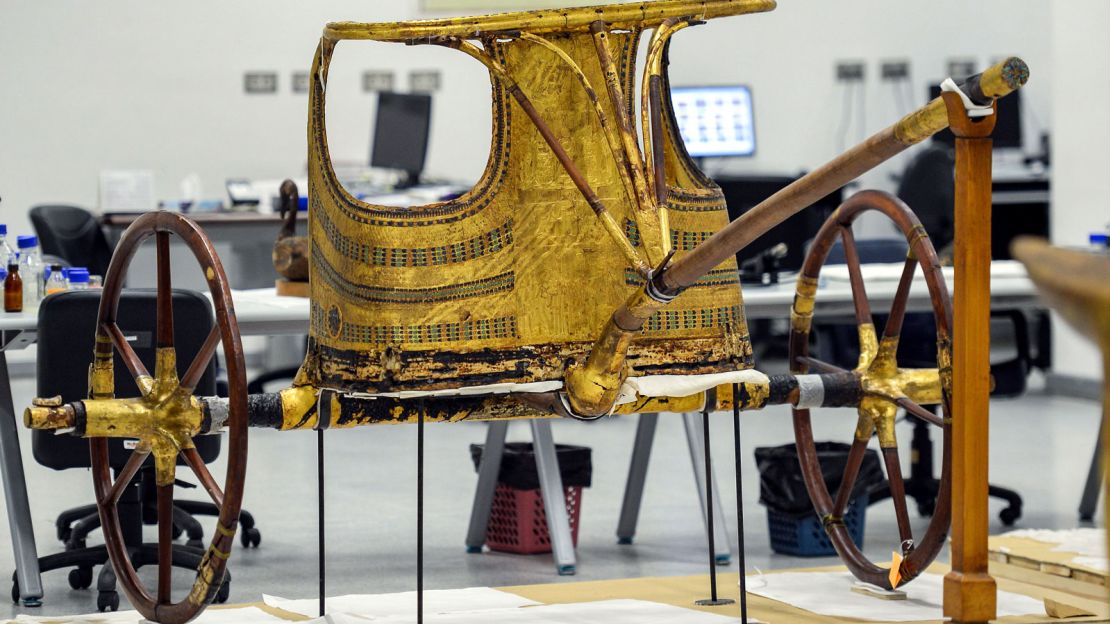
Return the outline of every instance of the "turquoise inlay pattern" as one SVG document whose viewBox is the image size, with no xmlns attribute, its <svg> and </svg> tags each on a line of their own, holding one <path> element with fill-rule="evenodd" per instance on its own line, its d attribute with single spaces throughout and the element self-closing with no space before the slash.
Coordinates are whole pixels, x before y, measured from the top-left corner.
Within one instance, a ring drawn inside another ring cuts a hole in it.
<svg viewBox="0 0 1110 624">
<path fill-rule="evenodd" d="M 483 319 L 470 319 L 459 322 L 449 322 L 421 325 L 365 325 L 342 323 L 338 333 L 338 339 L 347 342 L 361 344 L 394 344 L 403 343 L 416 344 L 470 340 L 506 339 L 518 337 L 515 315 Z M 314 302 L 311 309 L 311 320 L 314 331 L 321 334 L 334 332 L 327 327 L 327 316 L 323 308 Z"/>
<path fill-rule="evenodd" d="M 515 284 L 515 274 L 510 271 L 494 276 L 477 280 L 428 288 L 416 288 L 410 289 L 378 286 L 356 283 L 345 278 L 320 255 L 315 258 L 315 277 L 319 276 L 326 283 L 350 301 L 356 301 L 380 303 L 423 304 L 455 300 L 488 295 L 493 293 L 512 290 Z"/>
</svg>

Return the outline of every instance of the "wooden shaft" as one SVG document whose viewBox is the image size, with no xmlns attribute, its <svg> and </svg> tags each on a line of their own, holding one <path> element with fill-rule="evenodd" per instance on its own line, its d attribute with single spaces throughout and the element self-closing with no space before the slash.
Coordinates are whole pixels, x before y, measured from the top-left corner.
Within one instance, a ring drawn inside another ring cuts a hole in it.
<svg viewBox="0 0 1110 624">
<path fill-rule="evenodd" d="M 791 216 L 907 148 L 928 138 L 949 125 L 944 101 L 937 97 L 924 107 L 905 116 L 895 124 L 877 133 L 763 201 L 668 267 L 660 280 L 666 292 L 677 293 L 692 284 L 703 275 Z M 1023 85 L 1028 78 L 1028 68 L 1020 58 L 1012 57 L 997 64 L 980 75 L 969 78 L 961 88 L 973 99 L 1003 97 Z"/>
<path fill-rule="evenodd" d="M 955 218 L 955 263 L 953 347 L 953 418 L 951 563 L 952 571 L 944 581 L 944 614 L 957 622 L 987 622 L 996 616 L 996 586 L 988 571 L 988 465 L 990 361 L 991 163 L 991 140 L 988 136 L 966 136 L 959 127 L 953 127 L 956 133 Z M 950 107 L 963 107 L 953 94 L 947 94 Z"/>
<path fill-rule="evenodd" d="M 662 286 L 669 292 L 679 292 L 777 225 L 796 213 L 909 147 L 897 139 L 894 131 L 895 125 L 881 131 L 776 193 L 733 221 L 696 248 L 667 267 L 661 278 Z"/>
</svg>

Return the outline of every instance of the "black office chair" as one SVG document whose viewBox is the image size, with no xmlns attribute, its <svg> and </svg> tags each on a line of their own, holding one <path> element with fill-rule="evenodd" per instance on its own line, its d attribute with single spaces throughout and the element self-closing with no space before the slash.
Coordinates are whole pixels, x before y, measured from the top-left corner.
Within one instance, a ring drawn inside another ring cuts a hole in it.
<svg viewBox="0 0 1110 624">
<path fill-rule="evenodd" d="M 940 480 L 934 476 L 931 425 L 918 418 L 913 418 L 912 450 L 909 478 L 904 478 L 905 494 L 914 499 L 921 516 L 933 515 Z M 897 359 L 902 366 L 913 368 L 936 368 L 936 330 L 933 314 L 929 312 L 907 312 L 904 317 Z M 846 369 L 856 368 L 859 356 L 858 337 L 855 324 L 831 323 L 816 323 L 814 329 L 820 358 Z M 885 239 L 858 239 L 856 245 L 861 263 L 903 263 L 909 247 L 903 238 Z M 990 484 L 989 496 L 1002 499 L 1009 504 L 998 514 L 1003 525 L 1010 526 L 1021 516 L 1023 501 L 1017 491 Z M 827 265 L 846 263 L 842 244 L 838 242 L 830 251 L 826 261 Z M 891 496 L 888 483 L 870 491 L 869 505 Z M 873 321 L 880 336 L 888 318 L 888 314 L 873 314 Z M 992 394 L 999 396 L 1004 395 L 996 388 Z M 997 375 L 996 366 L 992 364 L 992 375 Z"/>
<path fill-rule="evenodd" d="M 65 403 L 87 397 L 87 375 L 93 347 L 100 292 L 94 291 L 67 291 L 46 297 L 39 308 L 38 371 L 38 396 L 60 396 Z M 65 543 L 66 551 L 39 559 L 41 572 L 70 567 L 69 582 L 74 589 L 87 589 L 93 582 L 93 566 L 102 565 L 97 581 L 99 610 L 115 610 L 119 603 L 114 574 L 104 545 L 86 547 L 86 537 L 101 524 L 95 505 L 86 505 L 63 512 L 56 521 L 57 537 Z M 142 526 L 157 523 L 156 494 L 153 463 L 149 458 L 120 499 L 118 508 L 125 541 L 133 550 L 131 555 L 136 566 L 156 563 L 156 549 L 143 547 Z M 175 290 L 173 295 L 175 344 L 180 367 L 188 366 L 215 324 L 209 299 L 193 291 Z M 155 349 L 152 338 L 155 328 L 156 290 L 123 290 L 118 308 L 118 323 L 148 370 L 154 370 Z M 219 509 L 211 502 L 174 499 L 174 539 L 185 533 L 189 541 L 174 546 L 173 565 L 196 570 L 204 553 L 203 529 L 193 515 L 218 515 Z M 32 453 L 38 463 L 56 470 L 90 467 L 88 440 L 41 430 L 32 432 Z M 140 395 L 127 368 L 117 353 L 115 364 L 115 393 L 120 398 Z M 258 546 L 261 537 L 252 517 L 245 509 L 240 515 L 240 539 L 243 546 Z M 219 456 L 220 436 L 198 436 L 193 440 L 200 455 L 207 464 Z M 125 440 L 109 440 L 109 459 L 114 472 L 122 468 L 131 455 Z M 198 395 L 216 394 L 216 362 L 214 357 L 197 386 Z M 216 601 L 226 601 L 230 576 L 226 576 Z M 178 486 L 196 487 L 179 479 Z"/>
<path fill-rule="evenodd" d="M 84 209 L 70 205 L 37 205 L 30 210 L 29 216 L 39 241 L 43 254 L 56 256 L 64 259 L 72 265 L 87 267 L 92 275 L 105 275 L 112 254 L 112 250 L 96 216 Z"/>
<path fill-rule="evenodd" d="M 951 146 L 934 143 L 922 148 L 905 168 L 897 193 L 898 197 L 913 209 L 925 228 L 943 264 L 951 265 L 954 255 L 954 152 Z M 1047 364 L 1049 322 L 1046 314 L 1037 314 L 1038 333 L 1038 352 L 1035 357 L 1031 351 L 1029 322 L 1024 312 L 1017 310 L 992 311 L 991 318 L 1008 322 L 1013 331 L 1016 354 L 1012 359 L 992 364 L 992 372 L 995 382 L 994 396 L 1019 396 L 1025 392 L 1028 374 L 1034 365 L 1044 368 Z"/>
</svg>

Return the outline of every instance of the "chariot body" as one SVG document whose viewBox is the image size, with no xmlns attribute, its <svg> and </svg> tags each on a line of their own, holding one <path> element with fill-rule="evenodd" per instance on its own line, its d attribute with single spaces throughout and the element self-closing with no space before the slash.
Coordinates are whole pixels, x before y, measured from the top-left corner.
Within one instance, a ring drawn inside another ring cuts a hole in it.
<svg viewBox="0 0 1110 624">
<path fill-rule="evenodd" d="M 1024 84 L 1028 70 L 1016 57 L 997 65 L 834 159 L 730 223 L 721 190 L 697 168 L 683 147 L 668 96 L 667 53 L 672 34 L 715 18 L 771 10 L 774 0 L 666 1 L 384 24 L 335 23 L 327 25 L 312 64 L 308 119 L 310 320 L 308 353 L 292 386 L 276 394 L 246 395 L 243 360 L 230 290 L 219 260 L 202 231 L 185 217 L 161 211 L 142 216 L 122 237 L 105 280 L 88 400 L 64 405 L 40 399 L 24 415 L 29 427 L 69 430 L 90 439 L 98 504 L 111 557 L 128 598 L 146 618 L 165 623 L 187 622 L 212 601 L 223 578 L 240 510 L 249 426 L 282 429 L 333 429 L 373 424 L 548 417 L 595 419 L 612 414 L 757 409 L 773 404 L 792 404 L 800 459 L 816 510 L 840 555 L 859 578 L 884 587 L 911 580 L 933 560 L 944 543 L 949 521 L 948 452 L 951 383 L 950 304 L 935 252 L 913 212 L 893 197 L 873 192 L 858 193 L 837 210 L 821 230 L 801 272 L 791 318 L 791 374 L 769 376 L 755 370 L 734 253 L 770 228 L 885 160 L 949 125 L 950 116 L 989 115 L 994 101 Z M 454 200 L 406 209 L 367 204 L 346 193 L 332 169 L 323 119 L 328 69 L 339 42 L 361 39 L 453 48 L 484 64 L 491 78 L 492 144 L 485 171 L 474 189 Z M 217 529 L 188 596 L 175 603 L 170 595 L 168 555 L 159 562 L 159 586 L 153 594 L 139 580 L 123 546 L 114 509 L 122 490 L 148 456 L 154 457 L 159 493 L 160 547 L 168 549 L 175 462 L 181 454 L 221 509 Z M 869 439 L 877 434 L 887 464 L 902 540 L 896 574 L 867 560 L 848 536 L 842 517 Z M 858 368 L 844 371 L 809 356 L 808 349 L 819 272 L 827 252 L 838 239 L 844 245 L 855 296 L 861 353 Z M 893 419 L 900 408 L 944 431 L 946 461 L 936 511 L 924 537 L 913 539 L 902 492 Z M 886 214 L 906 237 L 910 250 L 893 308 L 881 336 L 872 321 L 850 227 L 859 214 L 871 210 Z M 217 324 L 194 362 L 178 364 L 173 346 L 168 243 L 172 234 L 184 239 L 205 272 L 216 308 Z M 153 235 L 158 248 L 158 366 L 148 374 L 115 323 L 115 310 L 129 262 L 140 243 Z M 908 289 L 919 264 L 926 278 L 937 322 L 937 369 L 902 370 L 895 358 Z M 857 407 L 859 415 L 842 487 L 830 493 L 821 477 L 810 427 L 810 407 Z M 191 437 L 219 431 L 229 436 L 228 477 L 221 488 L 196 455 Z M 192 396 L 198 378 L 221 343 L 231 391 L 228 399 Z M 137 399 L 113 399 L 113 356 L 117 350 L 146 395 Z M 136 453 L 114 480 L 107 464 L 106 437 L 138 438 Z M 645 65 L 637 91 L 636 54 L 646 45 Z M 942 417 L 921 407 L 940 404 Z"/>
</svg>

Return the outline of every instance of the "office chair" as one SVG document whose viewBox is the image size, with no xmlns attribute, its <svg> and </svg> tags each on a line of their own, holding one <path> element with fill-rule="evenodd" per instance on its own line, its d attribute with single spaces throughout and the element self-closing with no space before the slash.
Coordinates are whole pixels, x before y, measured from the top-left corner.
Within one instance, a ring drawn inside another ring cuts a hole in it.
<svg viewBox="0 0 1110 624">
<path fill-rule="evenodd" d="M 897 192 L 898 197 L 914 210 L 925 228 L 943 264 L 951 265 L 954 255 L 954 152 L 951 146 L 933 143 L 918 152 L 906 167 Z M 1009 322 L 1014 334 L 1016 358 L 992 364 L 992 372 L 995 382 L 994 396 L 1018 396 L 1024 393 L 1028 374 L 1034 365 L 1044 367 L 1047 363 L 1045 359 L 1048 321 L 1045 315 L 1038 315 L 1038 325 L 1041 333 L 1038 337 L 1038 356 L 1031 355 L 1029 322 L 1024 313 L 1017 310 L 991 311 L 992 318 Z"/>
<path fill-rule="evenodd" d="M 63 401 L 75 401 L 87 396 L 88 367 L 93 347 L 100 291 L 67 291 L 46 297 L 39 308 L 38 373 L 38 396 L 61 396 Z M 66 551 L 39 559 L 41 572 L 70 567 L 69 584 L 76 590 L 92 586 L 94 565 L 103 565 L 97 580 L 98 610 L 117 610 L 119 602 L 114 574 L 104 545 L 86 547 L 86 536 L 101 525 L 96 505 L 86 505 L 63 512 L 56 521 L 57 535 L 65 544 Z M 132 549 L 135 566 L 157 563 L 157 548 L 143 546 L 142 526 L 157 523 L 156 492 L 152 462 L 149 458 L 122 496 L 118 508 L 126 542 Z M 175 290 L 173 296 L 175 341 L 180 366 L 187 366 L 203 343 L 214 323 L 209 299 L 193 291 Z M 148 369 L 154 370 L 155 349 L 153 345 L 156 290 L 124 290 L 118 310 L 119 325 Z M 203 529 L 193 515 L 219 515 L 214 503 L 174 499 L 174 538 L 186 533 L 188 540 L 184 545 L 174 544 L 173 565 L 196 570 L 204 554 Z M 32 451 L 37 462 L 54 470 L 91 467 L 87 439 L 35 430 L 32 434 Z M 122 398 L 140 395 L 124 363 L 116 353 L 115 370 L 116 396 Z M 220 436 L 197 436 L 194 441 L 201 458 L 208 464 L 220 454 Z M 240 516 L 240 539 L 243 546 L 257 546 L 261 538 L 251 515 L 244 510 Z M 122 468 L 131 454 L 124 440 L 109 441 L 110 464 L 115 472 Z M 216 393 L 216 362 L 214 358 L 197 386 L 198 395 Z M 230 576 L 226 576 L 216 601 L 226 601 Z M 179 480 L 179 487 L 196 487 Z"/>
<path fill-rule="evenodd" d="M 905 494 L 914 499 L 921 516 L 932 516 L 940 481 L 934 477 L 931 425 L 920 419 L 913 418 L 912 451 L 909 478 L 904 478 Z M 936 368 L 936 330 L 932 312 L 909 312 L 905 314 L 898 349 L 898 361 L 908 368 Z M 858 362 L 859 352 L 856 324 L 816 323 L 814 329 L 821 359 L 852 370 Z M 905 260 L 908 248 L 905 239 L 857 239 L 856 244 L 861 263 L 901 263 Z M 1000 511 L 999 517 L 1004 526 L 1011 526 L 1021 516 L 1023 501 L 1016 491 L 989 484 L 989 496 L 1007 501 L 1007 507 Z M 826 265 L 846 264 L 842 243 L 838 242 L 829 252 Z M 870 491 L 869 505 L 891 496 L 888 483 Z M 880 335 L 888 314 L 873 314 L 875 326 Z M 1006 396 L 996 388 L 992 395 Z M 996 375 L 996 366 L 992 364 L 992 375 Z"/>
<path fill-rule="evenodd" d="M 37 205 L 30 210 L 29 216 L 41 246 L 42 254 L 61 257 L 74 266 L 83 266 L 88 268 L 91 274 L 104 275 L 111 258 L 112 250 L 96 216 L 84 209 L 69 205 Z"/>
</svg>

